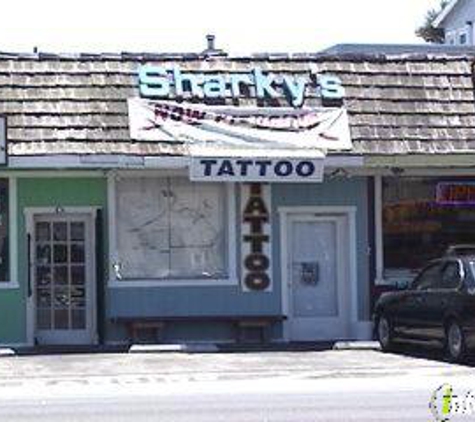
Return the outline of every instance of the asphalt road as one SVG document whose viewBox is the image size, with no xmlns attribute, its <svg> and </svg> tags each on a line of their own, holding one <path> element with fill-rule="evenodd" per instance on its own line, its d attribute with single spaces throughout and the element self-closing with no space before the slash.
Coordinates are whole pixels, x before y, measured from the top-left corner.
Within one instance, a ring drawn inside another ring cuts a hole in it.
<svg viewBox="0 0 475 422">
<path fill-rule="evenodd" d="M 263 353 L 188 355 L 184 354 L 146 355 L 108 355 L 40 356 L 0 359 L 0 422 L 33 421 L 67 422 L 72 421 L 197 422 L 266 422 L 291 421 L 295 422 L 342 421 L 422 421 L 426 422 L 434 420 L 428 408 L 431 395 L 442 383 L 451 383 L 456 391 L 475 391 L 475 371 L 472 366 L 452 365 L 436 359 L 386 354 L 374 351 L 326 351 L 305 353 Z"/>
<path fill-rule="evenodd" d="M 431 421 L 427 406 L 427 394 L 420 392 L 386 394 L 374 392 L 362 395 L 358 390 L 343 394 L 332 393 L 264 394 L 201 394 L 139 398 L 90 398 L 86 400 L 51 400 L 4 403 L 0 408 L 0 421 L 39 421 L 62 422 L 70 421 L 111 422 L 173 422 L 273 422 L 363 421 L 368 422 L 401 421 Z"/>
</svg>

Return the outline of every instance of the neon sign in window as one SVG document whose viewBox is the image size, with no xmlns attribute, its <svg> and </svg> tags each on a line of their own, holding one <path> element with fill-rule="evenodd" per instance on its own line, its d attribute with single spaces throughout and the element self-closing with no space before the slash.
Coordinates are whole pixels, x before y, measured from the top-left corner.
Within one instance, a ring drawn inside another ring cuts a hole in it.
<svg viewBox="0 0 475 422">
<path fill-rule="evenodd" d="M 436 203 L 444 205 L 475 205 L 475 183 L 468 183 L 438 182 L 436 190 Z"/>
</svg>

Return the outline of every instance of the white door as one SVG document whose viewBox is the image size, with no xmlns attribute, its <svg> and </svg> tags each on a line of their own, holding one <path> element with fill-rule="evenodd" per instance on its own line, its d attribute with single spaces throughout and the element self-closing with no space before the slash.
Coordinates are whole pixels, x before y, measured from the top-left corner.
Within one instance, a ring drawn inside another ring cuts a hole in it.
<svg viewBox="0 0 475 422">
<path fill-rule="evenodd" d="M 38 344 L 91 344 L 94 340 L 94 306 L 95 296 L 93 239 L 94 233 L 91 215 L 86 214 L 34 215 L 32 235 L 30 239 L 32 271 L 32 283 L 36 325 L 35 336 Z"/>
<path fill-rule="evenodd" d="M 290 340 L 299 341 L 333 340 L 345 338 L 348 334 L 348 326 L 349 312 L 347 303 L 349 294 L 348 271 L 349 248 L 347 228 L 348 222 L 345 216 L 320 216 L 304 215 L 290 215 L 287 221 L 287 258 L 289 302 L 288 326 Z"/>
</svg>

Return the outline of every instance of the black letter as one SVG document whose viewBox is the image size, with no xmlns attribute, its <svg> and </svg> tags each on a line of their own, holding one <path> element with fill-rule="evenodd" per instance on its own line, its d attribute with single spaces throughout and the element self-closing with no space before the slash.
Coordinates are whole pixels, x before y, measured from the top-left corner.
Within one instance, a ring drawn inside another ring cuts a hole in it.
<svg viewBox="0 0 475 422">
<path fill-rule="evenodd" d="M 280 176 L 288 176 L 292 173 L 293 167 L 291 162 L 289 161 L 279 161 L 275 166 L 274 170 L 277 175 Z"/>
<path fill-rule="evenodd" d="M 228 160 L 223 160 L 223 161 L 217 173 L 218 176 L 225 175 L 235 176 L 234 175 L 234 171 L 231 162 Z"/>
<path fill-rule="evenodd" d="M 255 290 L 259 291 L 264 290 L 270 285 L 270 280 L 267 273 L 265 273 L 251 272 L 246 275 L 245 279 L 245 283 L 247 287 L 251 290 Z"/>
<path fill-rule="evenodd" d="M 200 159 L 200 164 L 201 164 L 205 166 L 204 175 L 206 176 L 210 176 L 211 174 L 211 167 L 217 163 L 217 160 L 207 159 L 203 159 L 201 160 Z"/>
<path fill-rule="evenodd" d="M 248 171 L 248 166 L 253 164 L 252 160 L 238 160 L 237 159 L 236 164 L 240 166 L 240 175 L 242 176 L 246 176 Z"/>
<path fill-rule="evenodd" d="M 245 258 L 245 262 L 244 262 L 246 269 L 250 270 L 252 272 L 263 272 L 269 268 L 269 266 L 270 262 L 268 257 L 262 254 L 250 254 Z"/>
<path fill-rule="evenodd" d="M 310 161 L 302 161 L 297 164 L 296 168 L 296 172 L 299 176 L 306 177 L 311 176 L 315 171 L 315 165 Z"/>
<path fill-rule="evenodd" d="M 271 161 L 265 160 L 256 160 L 255 163 L 255 165 L 259 166 L 259 175 L 262 176 L 266 176 L 267 171 L 267 167 L 271 165 L 272 163 Z"/>
</svg>

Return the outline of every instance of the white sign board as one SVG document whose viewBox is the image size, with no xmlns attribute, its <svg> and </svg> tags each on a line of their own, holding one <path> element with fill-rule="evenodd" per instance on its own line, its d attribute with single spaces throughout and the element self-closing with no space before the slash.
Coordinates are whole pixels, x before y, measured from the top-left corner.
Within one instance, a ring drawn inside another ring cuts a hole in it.
<svg viewBox="0 0 475 422">
<path fill-rule="evenodd" d="M 212 148 L 250 148 L 308 150 L 312 149 L 331 150 L 347 150 L 352 148 L 347 112 L 342 108 L 326 108 L 252 107 L 211 106 L 200 104 L 179 103 L 171 101 L 155 101 L 137 98 L 133 98 L 128 100 L 130 133 L 132 139 L 141 141 L 177 142 L 192 145 L 205 145 Z"/>
<path fill-rule="evenodd" d="M 190 180 L 194 181 L 231 182 L 321 182 L 323 179 L 323 158 L 275 158 L 265 157 L 261 158 L 251 157 L 228 157 L 224 158 L 214 157 L 192 157 L 190 163 Z"/>
<path fill-rule="evenodd" d="M 242 264 L 241 268 L 242 286 L 244 292 L 251 292 L 256 291 L 267 292 L 271 292 L 273 288 L 272 263 L 272 241 L 271 218 L 271 189 L 269 184 L 241 184 L 241 204 L 240 208 L 241 226 L 241 256 Z"/>
</svg>

